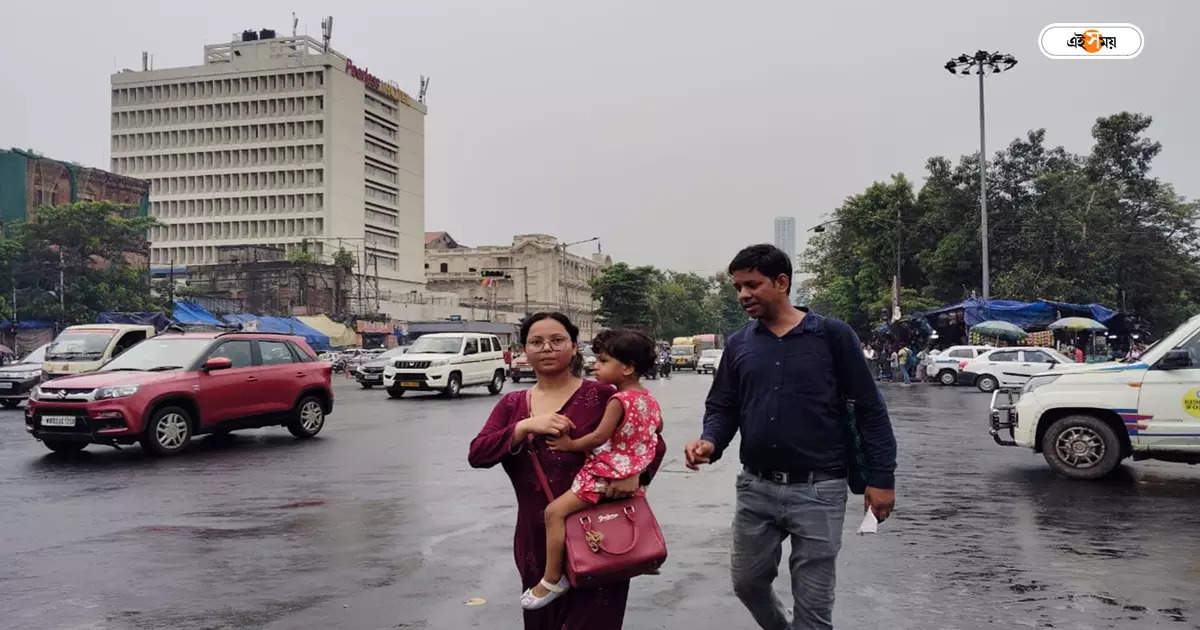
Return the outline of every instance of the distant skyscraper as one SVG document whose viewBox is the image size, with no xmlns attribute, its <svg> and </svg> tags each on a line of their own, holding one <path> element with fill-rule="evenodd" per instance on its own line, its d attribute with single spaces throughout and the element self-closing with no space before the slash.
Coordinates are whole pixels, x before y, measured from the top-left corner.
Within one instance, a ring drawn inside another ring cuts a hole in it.
<svg viewBox="0 0 1200 630">
<path fill-rule="evenodd" d="M 796 293 L 796 250 L 795 217 L 776 217 L 774 225 L 775 232 L 774 245 L 788 255 L 793 267 L 793 279 L 789 298 L 794 304 Z"/>
</svg>

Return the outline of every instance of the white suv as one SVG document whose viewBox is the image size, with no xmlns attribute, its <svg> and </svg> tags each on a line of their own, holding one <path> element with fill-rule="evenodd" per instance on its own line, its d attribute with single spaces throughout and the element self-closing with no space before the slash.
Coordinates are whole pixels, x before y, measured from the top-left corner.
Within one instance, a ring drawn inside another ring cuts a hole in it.
<svg viewBox="0 0 1200 630">
<path fill-rule="evenodd" d="M 991 393 L 1001 388 L 1021 388 L 1034 375 L 1054 369 L 1059 365 L 1072 365 L 1074 362 L 1053 349 L 1041 347 L 1007 347 L 988 351 L 971 360 L 962 368 L 961 379 L 976 386 L 982 392 Z"/>
<path fill-rule="evenodd" d="M 959 345 L 950 347 L 943 351 L 929 357 L 926 372 L 927 376 L 946 386 L 951 386 L 959 384 L 959 375 L 963 364 L 972 360 L 982 353 L 995 349 L 990 346 Z"/>
<path fill-rule="evenodd" d="M 1196 317 L 1144 352 L 1139 360 L 1127 363 L 1106 363 L 1055 367 L 1027 381 L 1018 399 L 1013 391 L 993 393 L 990 434 L 1002 446 L 1018 446 L 1041 452 L 1049 465 L 1061 475 L 1074 479 L 1095 479 L 1107 475 L 1126 457 L 1194 464 L 1200 463 L 1200 316 Z"/>
<path fill-rule="evenodd" d="M 504 385 L 506 366 L 500 341 L 495 335 L 475 333 L 436 333 L 424 335 L 417 339 L 405 354 L 390 361 L 384 369 L 383 384 L 391 398 L 399 398 L 407 391 L 439 391 L 450 397 L 457 397 L 463 387 L 486 386 L 491 394 L 499 394 Z"/>
</svg>

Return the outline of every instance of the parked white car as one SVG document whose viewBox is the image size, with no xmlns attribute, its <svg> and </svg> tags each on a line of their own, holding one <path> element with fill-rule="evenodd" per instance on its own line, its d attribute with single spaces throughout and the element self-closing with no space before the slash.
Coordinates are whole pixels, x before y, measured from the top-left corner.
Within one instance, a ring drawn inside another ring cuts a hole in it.
<svg viewBox="0 0 1200 630">
<path fill-rule="evenodd" d="M 499 394 L 504 385 L 506 365 L 504 361 L 502 345 L 495 335 L 477 333 L 437 333 L 424 335 L 417 339 L 402 356 L 393 359 L 384 367 L 382 383 L 391 398 L 398 398 L 408 391 L 439 391 L 450 397 L 457 397 L 463 387 L 486 386 L 491 394 Z"/>
<path fill-rule="evenodd" d="M 1050 370 L 1061 364 L 1074 365 L 1073 361 L 1053 349 L 1040 347 L 1010 347 L 989 350 L 966 363 L 961 372 L 961 380 L 974 385 L 983 393 L 990 393 L 1002 388 L 1021 388 L 1033 375 Z"/>
<path fill-rule="evenodd" d="M 995 349 L 990 346 L 959 345 L 950 347 L 927 359 L 928 363 L 926 370 L 927 376 L 945 386 L 951 386 L 959 384 L 959 376 L 963 365 L 983 353 Z"/>
<path fill-rule="evenodd" d="M 1109 474 L 1125 457 L 1200 464 L 1200 316 L 1195 317 L 1145 351 L 1137 362 L 1057 366 L 1028 380 L 1018 397 L 1012 392 L 993 393 L 989 430 L 999 445 L 1026 447 L 1043 454 L 1050 467 L 1068 479 L 1096 479 Z"/>
<path fill-rule="evenodd" d="M 723 354 L 723 350 L 717 349 L 709 349 L 702 352 L 696 368 L 698 373 L 710 373 L 715 374 L 717 368 Z"/>
</svg>

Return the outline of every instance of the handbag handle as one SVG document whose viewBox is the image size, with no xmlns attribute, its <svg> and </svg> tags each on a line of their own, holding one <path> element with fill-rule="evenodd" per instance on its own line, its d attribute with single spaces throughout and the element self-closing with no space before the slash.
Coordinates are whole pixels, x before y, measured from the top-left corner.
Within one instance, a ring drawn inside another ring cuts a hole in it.
<svg viewBox="0 0 1200 630">
<path fill-rule="evenodd" d="M 546 497 L 548 503 L 555 501 L 555 496 L 550 487 L 547 477 L 534 448 L 534 436 L 530 434 L 526 436 L 527 445 L 527 449 L 533 462 L 533 466 L 541 488 Z M 525 396 L 527 407 L 527 413 L 532 414 L 532 409 L 531 390 L 526 390 Z"/>
</svg>

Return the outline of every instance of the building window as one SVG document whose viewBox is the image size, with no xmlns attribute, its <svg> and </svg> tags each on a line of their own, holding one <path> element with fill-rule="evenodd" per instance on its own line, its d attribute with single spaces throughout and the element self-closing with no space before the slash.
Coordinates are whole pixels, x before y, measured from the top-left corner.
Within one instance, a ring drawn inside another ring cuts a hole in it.
<svg viewBox="0 0 1200 630">
<path fill-rule="evenodd" d="M 440 272 L 443 273 L 447 273 L 448 271 L 448 264 L 446 263 L 441 263 L 440 266 Z"/>
</svg>

